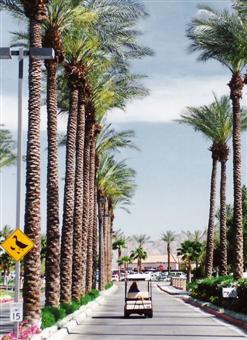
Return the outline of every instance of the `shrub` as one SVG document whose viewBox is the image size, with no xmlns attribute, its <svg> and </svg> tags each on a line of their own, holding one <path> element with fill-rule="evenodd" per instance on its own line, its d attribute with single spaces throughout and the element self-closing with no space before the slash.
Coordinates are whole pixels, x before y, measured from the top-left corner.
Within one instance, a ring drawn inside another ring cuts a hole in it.
<svg viewBox="0 0 247 340">
<path fill-rule="evenodd" d="M 113 283 L 112 282 L 108 282 L 105 286 L 105 289 L 108 289 L 112 287 L 113 285 Z"/>
<path fill-rule="evenodd" d="M 55 316 L 54 315 L 50 309 L 46 307 L 42 310 L 42 326 L 41 324 L 42 329 L 53 326 L 56 322 Z"/>
<path fill-rule="evenodd" d="M 189 291 L 190 291 L 192 296 L 201 300 L 210 302 L 221 307 L 234 310 L 234 311 L 243 313 L 247 314 L 247 307 L 246 303 L 247 299 L 247 281 L 246 279 L 235 281 L 233 277 L 229 276 L 223 276 L 225 277 L 209 278 L 205 279 L 194 282 L 188 286 Z M 226 298 L 228 299 L 222 297 L 222 287 L 237 287 L 238 298 Z"/>
<path fill-rule="evenodd" d="M 66 315 L 70 314 L 74 312 L 80 308 L 80 303 L 78 301 L 74 300 L 70 303 L 71 304 L 65 303 L 61 304 L 61 306 L 65 311 Z"/>
</svg>

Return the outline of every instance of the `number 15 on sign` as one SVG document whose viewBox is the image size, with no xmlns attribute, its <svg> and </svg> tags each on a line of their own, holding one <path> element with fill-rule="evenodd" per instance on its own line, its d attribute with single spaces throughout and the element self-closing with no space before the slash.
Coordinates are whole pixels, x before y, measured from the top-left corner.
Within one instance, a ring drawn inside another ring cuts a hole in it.
<svg viewBox="0 0 247 340">
<path fill-rule="evenodd" d="M 23 310 L 22 303 L 14 303 L 10 305 L 10 321 L 15 322 L 21 322 L 23 319 Z"/>
</svg>

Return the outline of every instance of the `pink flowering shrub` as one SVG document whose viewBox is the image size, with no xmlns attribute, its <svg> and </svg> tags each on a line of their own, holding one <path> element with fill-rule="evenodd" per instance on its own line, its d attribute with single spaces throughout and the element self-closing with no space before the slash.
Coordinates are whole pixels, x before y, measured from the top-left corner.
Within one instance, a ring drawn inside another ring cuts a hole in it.
<svg viewBox="0 0 247 340">
<path fill-rule="evenodd" d="M 0 303 L 7 303 L 14 302 L 14 299 L 10 298 L 0 298 Z"/>
<path fill-rule="evenodd" d="M 36 325 L 29 325 L 27 321 L 25 321 L 20 324 L 19 335 L 18 340 L 29 340 L 33 335 L 41 333 L 40 332 L 40 330 L 38 326 Z M 15 333 L 13 332 L 11 332 L 1 338 L 1 340 L 16 340 L 17 338 Z"/>
</svg>

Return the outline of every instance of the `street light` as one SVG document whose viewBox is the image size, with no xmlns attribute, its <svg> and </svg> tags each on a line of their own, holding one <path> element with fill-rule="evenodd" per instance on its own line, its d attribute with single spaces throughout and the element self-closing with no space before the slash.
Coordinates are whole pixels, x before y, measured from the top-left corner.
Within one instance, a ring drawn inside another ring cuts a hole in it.
<svg viewBox="0 0 247 340">
<path fill-rule="evenodd" d="M 18 66 L 18 126 L 17 149 L 17 181 L 16 204 L 16 229 L 20 227 L 21 221 L 21 180 L 22 174 L 21 170 L 22 160 L 22 107 L 23 85 L 23 79 L 24 57 L 29 56 L 34 59 L 45 60 L 49 60 L 54 59 L 55 55 L 53 48 L 30 48 L 30 50 L 24 50 L 23 48 L 19 48 L 19 50 L 12 50 L 8 47 L 2 47 L 0 50 L 0 59 L 12 59 L 12 56 L 18 56 L 19 63 Z M 16 262 L 15 267 L 15 302 L 19 302 L 19 295 L 20 267 L 20 262 Z M 19 327 L 17 322 L 16 328 L 17 340 L 19 337 Z"/>
</svg>

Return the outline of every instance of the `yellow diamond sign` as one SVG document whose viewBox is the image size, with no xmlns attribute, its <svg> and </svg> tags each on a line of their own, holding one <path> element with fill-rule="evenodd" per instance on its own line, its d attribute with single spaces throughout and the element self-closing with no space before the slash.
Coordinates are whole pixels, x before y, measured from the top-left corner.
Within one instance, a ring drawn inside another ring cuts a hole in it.
<svg viewBox="0 0 247 340">
<path fill-rule="evenodd" d="M 19 261 L 34 247 L 34 244 L 32 240 L 19 229 L 17 229 L 12 233 L 11 233 L 5 241 L 1 243 L 1 246 L 14 260 Z"/>
</svg>

